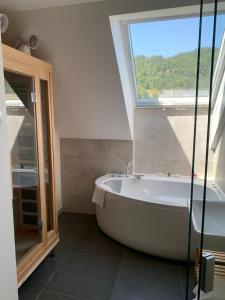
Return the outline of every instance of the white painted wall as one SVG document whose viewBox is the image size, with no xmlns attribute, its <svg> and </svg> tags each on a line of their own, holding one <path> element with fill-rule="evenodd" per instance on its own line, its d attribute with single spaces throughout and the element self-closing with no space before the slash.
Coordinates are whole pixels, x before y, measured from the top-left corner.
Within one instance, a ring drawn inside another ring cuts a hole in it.
<svg viewBox="0 0 225 300">
<path fill-rule="evenodd" d="M 0 36 L 0 167 L 0 214 L 0 298 L 8 300 L 14 300 L 18 299 L 17 290 L 16 260 L 15 255 L 14 231 L 13 224 L 12 194 L 11 190 L 10 181 L 10 166 L 8 144 L 6 126 L 6 116 L 5 103 L 4 99 L 5 97 L 3 73 L 2 53 L 1 44 L 1 34 Z"/>
<path fill-rule="evenodd" d="M 33 33 L 37 34 L 40 40 L 40 47 L 34 54 L 53 63 L 55 70 L 55 102 L 56 128 L 60 137 L 67 138 L 112 139 L 127 140 L 131 138 L 126 111 L 112 38 L 109 21 L 109 15 L 180 6 L 180 0 L 161 0 L 155 1 L 137 0 L 110 0 L 101 2 L 22 12 L 8 14 L 10 22 L 9 28 L 5 36 L 5 41 L 13 44 L 17 37 L 22 33 L 28 34 Z M 184 0 L 181 5 L 199 4 L 197 0 Z"/>
<path fill-rule="evenodd" d="M 7 12 L 24 11 L 36 9 L 52 7 L 69 5 L 74 4 L 87 3 L 101 1 L 108 1 L 106 0 L 53 0 L 55 1 L 49 0 L 19 0 L 21 1 L 15 0 L 1 0 L 2 10 L 3 8 Z"/>
</svg>

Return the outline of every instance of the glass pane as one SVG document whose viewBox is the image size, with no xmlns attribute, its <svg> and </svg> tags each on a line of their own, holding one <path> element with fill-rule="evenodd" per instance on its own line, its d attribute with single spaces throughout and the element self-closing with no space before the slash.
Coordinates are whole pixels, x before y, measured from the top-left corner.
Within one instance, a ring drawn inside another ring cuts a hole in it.
<svg viewBox="0 0 225 300">
<path fill-rule="evenodd" d="M 39 190 L 39 179 L 37 153 L 36 130 L 36 122 L 35 107 L 32 101 L 33 83 L 33 78 L 7 71 L 5 71 L 5 81 L 7 117 L 8 135 L 11 157 L 12 178 L 13 196 L 14 226 L 15 232 L 16 256 L 18 261 L 35 245 L 41 241 L 40 221 L 39 212 L 40 199 Z"/>
<path fill-rule="evenodd" d="M 158 20 L 147 22 L 130 24 L 130 32 L 134 65 L 135 73 L 138 104 L 142 105 L 149 103 L 149 100 L 155 100 L 155 103 L 167 103 L 174 104 L 178 103 L 185 104 L 194 104 L 195 96 L 198 38 L 199 17 L 187 17 L 174 19 Z M 211 38 L 210 34 L 205 34 L 201 46 L 201 69 L 199 89 L 199 102 L 207 103 L 208 73 L 210 67 L 211 57 Z M 204 31 L 210 30 L 213 19 L 213 15 L 203 15 Z M 217 35 L 217 43 L 221 44 L 222 35 Z M 220 22 L 224 24 L 224 18 L 221 17 Z"/>
<path fill-rule="evenodd" d="M 223 138 L 225 130 L 223 126 L 216 148 L 212 146 L 215 122 L 218 118 L 218 114 L 215 118 L 215 109 L 219 103 L 224 105 L 224 99 L 223 95 L 224 91 L 224 67 L 220 60 L 221 55 L 223 55 L 223 46 L 225 26 L 224 1 L 218 4 L 218 11 L 214 19 L 214 9 L 209 18 L 207 6 L 203 2 L 203 11 L 202 26 L 200 46 L 199 73 L 199 78 L 198 91 L 200 91 L 202 86 L 206 86 L 208 102 L 203 108 L 198 100 L 196 123 L 196 138 L 194 142 L 194 155 L 192 195 L 189 208 L 191 209 L 190 219 L 191 223 L 190 236 L 191 245 L 190 243 L 191 253 L 195 259 L 195 269 L 194 264 L 190 266 L 189 273 L 189 294 L 187 299 L 219 299 L 223 299 L 225 290 L 220 287 L 224 285 L 223 278 L 221 286 L 221 265 L 225 264 L 225 257 L 223 263 L 221 257 L 225 256 L 225 229 L 224 225 L 225 213 L 225 190 L 224 186 L 225 179 L 224 158 L 224 145 Z M 209 43 L 208 47 L 211 53 L 208 58 L 210 62 L 208 69 L 206 71 L 204 62 L 205 44 L 206 39 Z M 205 155 L 201 157 L 205 162 L 204 168 L 198 164 L 200 150 Z M 214 258 L 217 264 L 219 254 L 219 267 L 214 265 Z M 218 92 L 216 97 L 213 96 L 218 86 Z M 194 284 L 191 284 L 190 277 L 193 279 L 194 274 Z M 192 295 L 193 285 L 195 284 L 194 295 Z M 220 75 L 218 75 L 216 70 L 221 70 Z M 218 268 L 220 274 L 218 277 Z"/>
<path fill-rule="evenodd" d="M 225 49 L 225 17 L 224 13 L 225 6 L 225 2 L 219 2 L 215 18 L 215 29 L 214 58 L 214 71 L 212 75 L 212 88 L 211 95 L 210 118 L 210 132 L 209 141 L 207 145 L 208 149 L 208 156 L 206 157 L 208 164 L 208 168 L 206 184 L 205 206 L 202 211 L 203 225 L 202 231 L 203 235 L 202 255 L 206 255 L 205 252 L 210 253 L 212 262 L 214 264 L 212 272 L 208 272 L 209 283 L 207 284 L 204 282 L 201 288 L 200 299 L 210 298 L 215 299 L 221 299 L 225 298 L 225 211 L 225 166 L 224 168 L 225 156 L 224 148 L 225 142 L 224 111 L 225 103 L 224 93 L 225 79 L 224 57 Z M 213 175 L 210 171 L 212 158 L 213 160 Z M 202 270 L 203 270 L 206 263 L 202 258 Z M 202 271 L 200 276 L 204 279 L 204 271 Z"/>
<path fill-rule="evenodd" d="M 204 6 L 202 8 L 202 17 L 200 21 L 200 32 L 198 69 L 196 82 L 197 80 L 197 105 L 196 109 L 195 132 L 193 166 L 191 198 L 189 203 L 190 219 L 190 260 L 199 262 L 201 243 L 201 216 L 203 204 L 204 192 L 205 166 L 206 155 L 207 137 L 208 115 L 210 84 L 210 71 L 212 55 L 213 25 L 213 15 L 208 16 Z M 198 296 L 199 270 L 199 265 L 197 263 L 189 265 L 189 295 L 188 299 L 192 299 Z M 205 89 L 205 93 L 207 101 L 203 107 L 200 101 L 201 93 L 201 89 L 204 85 Z M 207 48 L 207 69 L 205 64 L 206 56 L 205 52 Z M 208 171 L 212 172 L 211 164 Z M 207 47 L 205 47 L 205 41 L 207 41 Z"/>
<path fill-rule="evenodd" d="M 45 178 L 45 194 L 46 198 L 47 220 L 47 229 L 48 231 L 54 228 L 53 219 L 53 209 L 52 207 L 53 203 L 52 182 L 51 161 L 51 141 L 50 122 L 49 115 L 50 117 L 49 108 L 48 87 L 48 82 L 44 80 L 40 80 L 41 94 L 42 119 L 43 133 L 44 150 Z"/>
</svg>

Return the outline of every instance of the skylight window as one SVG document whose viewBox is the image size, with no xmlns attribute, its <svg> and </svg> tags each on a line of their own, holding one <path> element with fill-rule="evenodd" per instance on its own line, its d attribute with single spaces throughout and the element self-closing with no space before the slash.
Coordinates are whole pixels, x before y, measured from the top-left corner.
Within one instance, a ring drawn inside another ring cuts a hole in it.
<svg viewBox="0 0 225 300">
<path fill-rule="evenodd" d="M 152 99 L 160 101 L 176 98 L 193 97 L 195 94 L 197 57 L 198 35 L 198 18 L 187 18 L 183 19 L 153 21 L 133 24 L 129 25 L 135 76 L 136 88 L 138 101 L 143 100 L 147 101 Z M 206 69 L 210 63 L 210 58 L 206 62 Z M 204 96 L 204 86 L 201 92 Z M 210 50 L 209 47 L 206 57 Z"/>
<path fill-rule="evenodd" d="M 196 98 L 196 81 L 199 30 L 199 5 L 191 6 L 149 11 L 120 15 L 110 16 L 110 22 L 115 50 L 125 103 L 131 135 L 133 137 L 134 108 L 139 107 L 189 105 L 194 106 Z M 214 5 L 210 3 L 204 6 L 204 14 L 202 20 L 202 30 L 199 69 L 198 104 L 208 106 L 209 102 L 209 94 L 212 47 L 213 27 L 213 19 Z M 218 102 L 218 95 L 220 90 L 225 68 L 224 58 L 225 52 L 222 41 L 225 28 L 225 8 L 222 4 L 218 11 L 214 62 L 215 70 L 212 105 Z"/>
<path fill-rule="evenodd" d="M 135 85 L 137 105 L 162 104 L 192 104 L 194 99 L 196 88 L 196 80 L 197 58 L 198 39 L 199 17 L 182 18 L 161 20 L 157 20 L 146 22 L 129 24 L 132 58 L 134 67 Z M 203 18 L 204 28 L 201 45 L 201 59 L 199 96 L 203 102 L 207 102 L 208 96 L 209 79 L 211 58 L 212 30 L 213 16 L 208 15 Z M 217 36 L 217 47 L 218 52 L 222 36 Z M 224 15 L 219 17 L 224 23 Z"/>
<path fill-rule="evenodd" d="M 117 16 L 110 17 L 113 36 L 124 94 L 125 102 L 130 102 L 127 98 L 131 98 L 135 106 L 168 105 L 194 105 L 195 101 L 198 45 L 199 25 L 199 6 L 179 8 Z M 200 66 L 198 98 L 198 104 L 207 105 L 209 96 L 209 83 L 211 56 L 213 21 L 212 7 L 208 5 L 203 18 Z M 223 35 L 223 29 L 221 32 L 217 32 L 216 41 L 216 56 L 218 55 Z M 224 15 L 218 15 L 218 23 L 225 23 Z M 224 28 L 225 24 L 220 24 L 220 28 Z"/>
</svg>

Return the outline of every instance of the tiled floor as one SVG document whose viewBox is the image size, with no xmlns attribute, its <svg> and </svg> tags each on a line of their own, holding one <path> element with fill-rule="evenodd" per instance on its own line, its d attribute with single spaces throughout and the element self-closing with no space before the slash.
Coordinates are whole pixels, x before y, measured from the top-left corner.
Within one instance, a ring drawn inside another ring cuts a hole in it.
<svg viewBox="0 0 225 300">
<path fill-rule="evenodd" d="M 28 279 L 19 290 L 19 300 L 67 300 L 71 299 L 80 300 L 179 300 L 185 300 L 185 266 L 179 263 L 169 261 L 160 259 L 143 254 L 130 249 L 112 240 L 99 230 L 94 216 L 65 213 L 62 213 L 59 218 L 60 228 L 60 241 L 55 250 L 55 257 L 48 257 Z"/>
</svg>

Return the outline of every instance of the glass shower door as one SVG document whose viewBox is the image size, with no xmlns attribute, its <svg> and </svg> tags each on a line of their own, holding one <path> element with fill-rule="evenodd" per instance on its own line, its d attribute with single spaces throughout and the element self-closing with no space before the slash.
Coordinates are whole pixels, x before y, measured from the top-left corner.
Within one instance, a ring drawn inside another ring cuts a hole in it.
<svg viewBox="0 0 225 300">
<path fill-rule="evenodd" d="M 225 40 L 224 36 L 225 26 L 225 2 L 219 2 L 215 1 L 209 5 L 205 3 L 207 1 L 201 1 L 200 23 L 199 32 L 198 67 L 197 76 L 194 141 L 193 150 L 192 181 L 192 187 L 189 208 L 190 213 L 189 240 L 189 247 L 187 279 L 186 299 L 225 299 L 225 198 L 224 194 L 225 190 L 225 169 L 224 165 L 225 157 L 223 137 L 225 132 L 224 125 L 224 108 L 225 104 L 224 91 L 225 82 L 224 69 Z M 198 161 L 198 157 L 199 149 L 204 149 L 205 156 L 204 158 L 205 162 L 203 170 L 199 170 Z M 206 88 L 207 98 L 204 107 L 199 104 L 202 86 Z M 206 129 L 204 135 L 202 129 Z M 208 56 L 205 55 L 208 50 Z"/>
<path fill-rule="evenodd" d="M 39 174 L 39 168 L 37 155 L 36 114 L 34 99 L 34 78 L 9 71 L 5 71 L 5 81 L 7 117 L 8 135 L 11 161 L 12 181 L 12 188 L 13 194 L 12 199 L 13 203 L 14 223 L 16 254 L 17 264 L 28 253 L 30 249 L 39 244 L 42 240 L 42 224 L 40 214 L 40 197 Z"/>
</svg>

